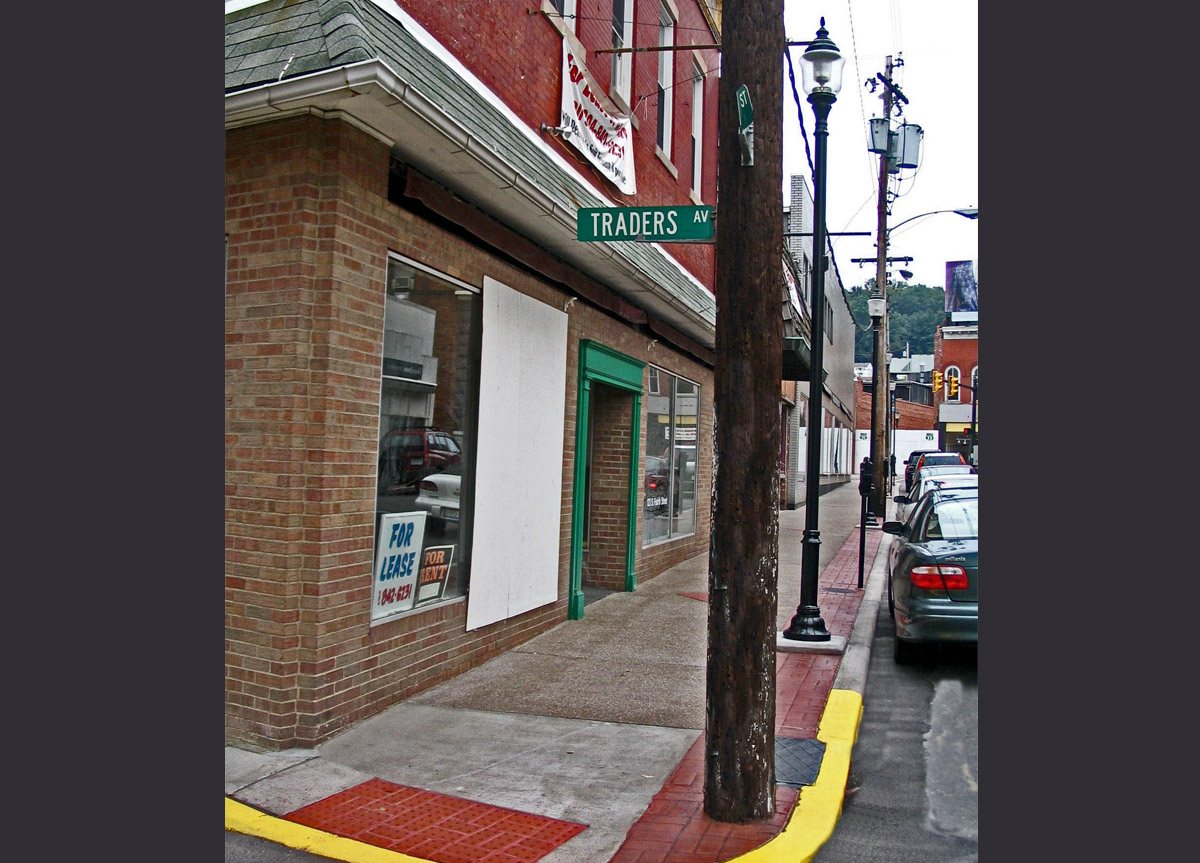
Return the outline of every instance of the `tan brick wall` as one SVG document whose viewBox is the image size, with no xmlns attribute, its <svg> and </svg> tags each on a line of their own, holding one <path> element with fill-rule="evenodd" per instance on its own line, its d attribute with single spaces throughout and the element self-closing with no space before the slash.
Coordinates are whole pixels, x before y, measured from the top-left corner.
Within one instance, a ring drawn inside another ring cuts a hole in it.
<svg viewBox="0 0 1200 863">
<path fill-rule="evenodd" d="M 640 581 L 707 548 L 711 475 L 711 371 L 581 300 L 570 305 L 558 601 L 470 633 L 465 631 L 465 601 L 454 602 L 369 627 L 384 288 L 389 249 L 478 287 L 485 274 L 560 309 L 569 295 L 484 249 L 386 201 L 387 146 L 345 124 L 305 116 L 226 133 L 226 231 L 229 237 L 226 296 L 226 737 L 272 748 L 314 745 L 341 728 L 473 667 L 565 620 L 569 562 L 579 341 L 588 338 L 701 382 L 698 529 L 695 537 L 636 552 Z"/>
</svg>

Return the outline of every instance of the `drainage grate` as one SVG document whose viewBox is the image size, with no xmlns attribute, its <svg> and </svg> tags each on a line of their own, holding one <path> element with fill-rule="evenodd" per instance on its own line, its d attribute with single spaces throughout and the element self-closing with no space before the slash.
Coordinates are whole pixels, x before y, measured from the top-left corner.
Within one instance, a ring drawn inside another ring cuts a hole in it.
<svg viewBox="0 0 1200 863">
<path fill-rule="evenodd" d="M 826 743 L 815 739 L 796 739 L 776 736 L 775 741 L 775 767 L 777 784 L 798 788 L 815 783 L 822 761 Z"/>
<path fill-rule="evenodd" d="M 845 594 L 855 594 L 859 592 L 858 588 L 846 588 L 831 587 L 827 588 L 822 588 L 823 592 Z"/>
</svg>

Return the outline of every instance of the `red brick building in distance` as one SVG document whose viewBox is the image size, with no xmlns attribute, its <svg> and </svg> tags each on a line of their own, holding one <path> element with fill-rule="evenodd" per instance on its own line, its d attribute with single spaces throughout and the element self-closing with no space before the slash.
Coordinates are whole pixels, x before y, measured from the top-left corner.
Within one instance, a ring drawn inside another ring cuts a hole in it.
<svg viewBox="0 0 1200 863">
<path fill-rule="evenodd" d="M 934 370 L 942 372 L 943 386 L 934 393 L 940 449 L 959 452 L 970 461 L 977 464 L 977 451 L 973 457 L 971 445 L 972 427 L 974 427 L 976 450 L 978 441 L 978 407 L 977 403 L 979 327 L 977 321 L 956 323 L 947 320 L 936 330 L 934 346 Z"/>
</svg>

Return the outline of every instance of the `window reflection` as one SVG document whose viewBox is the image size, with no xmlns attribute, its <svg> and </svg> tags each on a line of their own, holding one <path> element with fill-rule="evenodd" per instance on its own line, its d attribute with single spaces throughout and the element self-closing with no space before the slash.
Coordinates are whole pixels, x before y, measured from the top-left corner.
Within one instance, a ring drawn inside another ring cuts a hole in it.
<svg viewBox="0 0 1200 863">
<path fill-rule="evenodd" d="M 694 383 L 651 366 L 649 372 L 651 384 L 648 388 L 643 506 L 643 542 L 647 544 L 696 533 L 697 439 L 699 387 Z"/>
<path fill-rule="evenodd" d="M 376 552 L 373 579 L 372 624 L 422 604 L 465 595 L 469 570 L 471 505 L 473 486 L 473 416 L 477 402 L 479 293 L 414 267 L 399 258 L 388 258 L 376 489 Z"/>
</svg>

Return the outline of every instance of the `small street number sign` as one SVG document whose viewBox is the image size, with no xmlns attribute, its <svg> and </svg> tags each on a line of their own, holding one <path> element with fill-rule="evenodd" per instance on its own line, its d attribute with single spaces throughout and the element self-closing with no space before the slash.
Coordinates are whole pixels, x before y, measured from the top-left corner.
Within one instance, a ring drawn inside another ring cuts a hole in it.
<svg viewBox="0 0 1200 863">
<path fill-rule="evenodd" d="M 743 84 L 738 87 L 735 93 L 738 109 L 739 135 L 739 142 L 741 149 L 741 166 L 754 166 L 754 143 L 753 108 L 747 86 Z"/>
<path fill-rule="evenodd" d="M 676 206 L 678 207 L 580 208 L 577 214 L 577 240 L 585 242 L 607 242 L 611 241 L 713 243 L 715 235 L 715 212 L 712 206 Z"/>
</svg>

